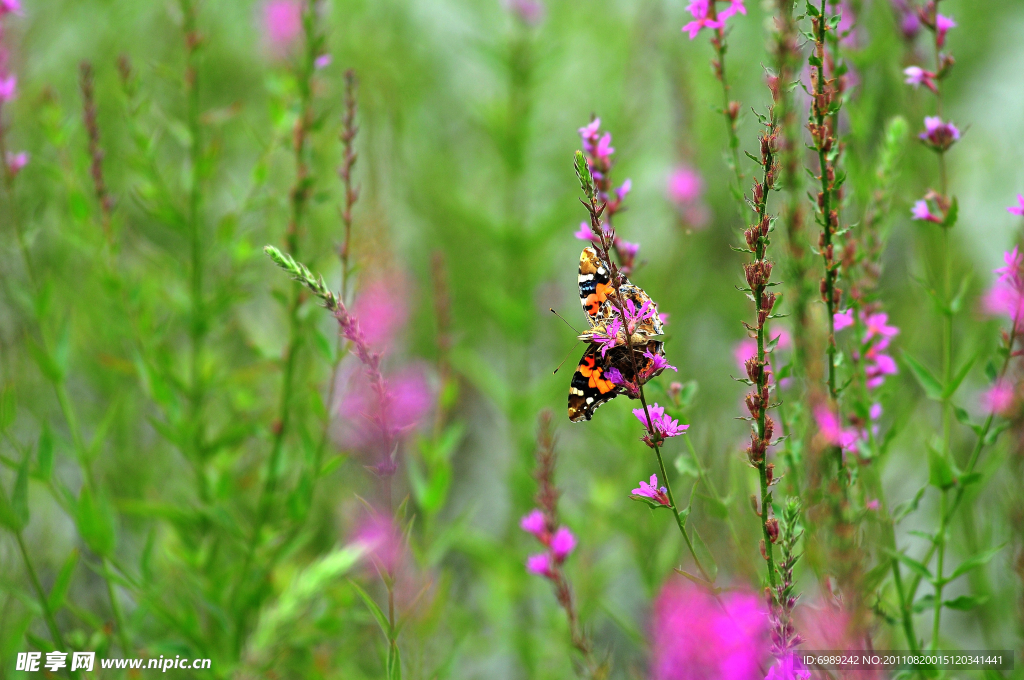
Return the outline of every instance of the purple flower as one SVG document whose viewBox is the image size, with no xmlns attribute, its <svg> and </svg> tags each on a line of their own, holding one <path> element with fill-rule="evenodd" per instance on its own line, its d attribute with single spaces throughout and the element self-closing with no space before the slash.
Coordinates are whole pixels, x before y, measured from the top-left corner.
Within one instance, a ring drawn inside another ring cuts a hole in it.
<svg viewBox="0 0 1024 680">
<path fill-rule="evenodd" d="M 550 555 L 546 552 L 528 556 L 526 563 L 527 572 L 533 574 L 550 578 L 553 574 L 551 567 Z"/>
<path fill-rule="evenodd" d="M 538 509 L 534 509 L 529 513 L 520 519 L 520 528 L 529 533 L 539 538 L 546 532 L 546 520 L 542 511 Z"/>
<path fill-rule="evenodd" d="M 670 200 L 677 204 L 687 204 L 700 199 L 704 189 L 702 176 L 695 170 L 687 165 L 679 165 L 670 174 L 667 181 L 667 193 Z"/>
<path fill-rule="evenodd" d="M 689 35 L 692 41 L 703 28 L 715 29 L 724 28 L 724 22 L 719 20 L 710 18 L 709 14 L 712 8 L 711 3 L 715 0 L 693 0 L 687 7 L 687 11 L 689 11 L 695 20 L 684 25 L 681 30 Z"/>
<path fill-rule="evenodd" d="M 22 14 L 22 8 L 19 0 L 0 0 L 0 16 L 10 13 L 18 14 L 18 15 Z"/>
<path fill-rule="evenodd" d="M 579 230 L 573 235 L 578 239 L 585 241 L 596 242 L 596 238 L 589 224 L 581 221 Z"/>
<path fill-rule="evenodd" d="M 929 116 L 924 118 L 925 130 L 919 134 L 919 138 L 936 151 L 943 152 L 949 149 L 960 137 L 960 133 L 957 127 L 953 123 L 942 121 L 940 117 L 936 116 Z"/>
<path fill-rule="evenodd" d="M 300 35 L 302 31 L 302 3 L 298 0 L 270 0 L 263 5 L 263 26 L 264 36 L 270 48 L 277 56 L 281 56 L 290 48 Z"/>
<path fill-rule="evenodd" d="M 729 0 L 730 6 L 717 13 L 719 21 L 724 25 L 725 21 L 736 14 L 741 14 L 746 15 L 746 9 L 744 5 L 744 0 Z"/>
<path fill-rule="evenodd" d="M 865 503 L 865 508 L 869 510 L 876 511 L 880 508 L 880 501 L 877 499 L 873 499 Z"/>
<path fill-rule="evenodd" d="M 652 474 L 648 483 L 641 480 L 639 483 L 639 488 L 631 490 L 633 495 L 649 498 L 653 499 L 666 506 L 671 505 L 667 495 L 667 489 L 664 487 L 658 487 L 658 481 L 657 476 Z"/>
<path fill-rule="evenodd" d="M 1007 208 L 1007 212 L 1020 216 L 1024 216 L 1024 194 L 1017 194 L 1018 206 L 1011 206 Z"/>
<path fill-rule="evenodd" d="M 653 361 L 649 370 L 652 375 L 669 368 L 675 372 L 678 372 L 677 368 L 669 363 L 665 357 L 659 354 L 653 354 L 649 351 L 645 351 L 643 356 Z"/>
<path fill-rule="evenodd" d="M 615 248 L 626 258 L 632 260 L 637 255 L 640 245 L 638 244 L 619 239 L 616 239 Z"/>
<path fill-rule="evenodd" d="M 838 418 L 831 410 L 824 406 L 818 406 L 814 408 L 814 417 L 820 432 L 827 444 L 838 446 L 844 450 L 852 450 L 858 441 L 859 435 L 855 430 L 842 428 Z"/>
<path fill-rule="evenodd" d="M 567 527 L 561 526 L 554 534 L 551 539 L 550 545 L 551 553 L 558 564 L 560 564 L 572 553 L 576 546 L 577 542 L 575 537 Z"/>
<path fill-rule="evenodd" d="M 526 25 L 531 26 L 535 26 L 543 19 L 545 12 L 545 8 L 543 4 L 537 0 L 506 0 L 505 4 L 507 9 Z"/>
<path fill-rule="evenodd" d="M 721 603 L 697 585 L 681 579 L 674 579 L 667 582 L 654 602 L 651 630 L 652 645 L 651 680 L 753 680 L 761 677 L 759 671 L 769 648 L 769 622 L 760 597 L 752 593 L 740 591 L 725 591 L 720 596 Z"/>
<path fill-rule="evenodd" d="M 615 317 L 602 329 L 595 330 L 591 336 L 591 340 L 599 346 L 603 358 L 606 355 L 607 351 L 615 347 L 619 342 L 619 334 L 622 328 L 622 324 L 619 318 Z"/>
<path fill-rule="evenodd" d="M 866 315 L 862 315 L 862 320 L 865 326 L 865 341 L 875 337 L 891 338 L 898 334 L 899 330 L 897 327 L 888 325 L 888 315 L 882 312 Z"/>
<path fill-rule="evenodd" d="M 937 14 L 935 23 L 936 33 L 936 43 L 940 48 L 944 46 L 947 32 L 958 25 L 955 22 L 952 18 Z"/>
<path fill-rule="evenodd" d="M 905 83 L 911 85 L 916 88 L 923 85 L 933 92 L 937 92 L 937 87 L 935 81 L 936 74 L 916 66 L 911 66 L 904 69 L 904 75 L 906 76 Z"/>
<path fill-rule="evenodd" d="M 651 427 L 653 431 L 649 435 L 654 435 L 655 439 L 662 439 L 681 435 L 688 429 L 690 425 L 680 425 L 676 419 L 672 419 L 670 415 L 665 414 L 664 408 L 655 403 L 647 407 L 647 414 L 644 408 L 632 409 L 633 413 L 645 428 Z M 648 423 L 648 412 L 650 416 L 650 427 Z"/>
<path fill-rule="evenodd" d="M 1015 245 L 1013 250 L 1004 253 L 1003 257 L 1005 266 L 993 270 L 997 275 L 1000 282 L 1022 288 L 1021 270 L 1024 258 Z"/>
<path fill-rule="evenodd" d="M 881 416 L 883 412 L 883 406 L 879 403 L 873 403 L 869 410 L 869 418 L 872 420 L 878 420 Z"/>
<path fill-rule="evenodd" d="M 627 178 L 620 187 L 615 190 L 617 196 L 620 201 L 624 200 L 631 190 L 632 186 L 632 180 Z"/>
<path fill-rule="evenodd" d="M 8 75 L 0 77 L 0 103 L 4 103 L 13 99 L 16 93 L 17 77 L 12 74 L 8 74 Z"/>
<path fill-rule="evenodd" d="M 600 127 L 600 118 L 595 117 L 588 125 L 578 129 L 578 133 L 584 141 L 590 140 L 596 137 Z"/>
<path fill-rule="evenodd" d="M 981 395 L 981 405 L 989 412 L 1000 414 L 1006 414 L 1013 406 L 1015 394 L 1013 386 L 1006 381 L 999 380 Z"/>
<path fill-rule="evenodd" d="M 627 298 L 625 302 L 625 319 L 627 331 L 630 336 L 636 331 L 637 327 L 641 325 L 646 321 L 653 320 L 656 312 L 651 300 L 646 300 L 638 310 L 632 299 Z"/>
<path fill-rule="evenodd" d="M 834 313 L 833 318 L 834 331 L 837 332 L 854 325 L 854 314 L 853 309 L 847 309 L 847 310 Z"/>
<path fill-rule="evenodd" d="M 360 324 L 365 340 L 369 345 L 386 347 L 392 343 L 398 330 L 405 323 L 407 311 L 403 295 L 399 293 L 400 283 L 390 282 L 382 278 L 366 285 L 353 304 L 352 312 L 360 320 Z"/>
<path fill-rule="evenodd" d="M 764 680 L 809 680 L 812 676 L 794 652 L 787 652 L 783 658 L 777 659 L 775 664 L 770 668 Z"/>
<path fill-rule="evenodd" d="M 929 205 L 926 199 L 920 199 L 913 204 L 912 211 L 912 219 L 922 221 L 927 221 L 935 223 L 941 223 L 943 219 L 939 216 L 931 213 Z"/>
<path fill-rule="evenodd" d="M 16 175 L 26 166 L 29 161 L 29 154 L 23 151 L 16 153 L 8 152 L 6 156 L 6 160 L 9 170 L 12 175 Z"/>
<path fill-rule="evenodd" d="M 314 64 L 315 68 L 319 70 L 328 67 L 332 62 L 332 56 L 329 54 L 322 54 L 315 59 Z"/>
<path fill-rule="evenodd" d="M 354 542 L 362 544 L 375 562 L 386 571 L 395 572 L 405 556 L 405 547 L 401 533 L 392 520 L 384 515 L 372 514 L 360 520 L 353 537 Z"/>
</svg>

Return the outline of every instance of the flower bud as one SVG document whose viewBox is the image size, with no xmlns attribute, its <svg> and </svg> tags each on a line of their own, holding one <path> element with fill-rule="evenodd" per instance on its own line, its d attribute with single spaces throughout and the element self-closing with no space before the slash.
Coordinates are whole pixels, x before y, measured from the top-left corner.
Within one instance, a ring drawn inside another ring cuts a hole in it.
<svg viewBox="0 0 1024 680">
<path fill-rule="evenodd" d="M 779 524 L 777 518 L 769 518 L 764 525 L 770 541 L 773 545 L 777 542 L 779 535 Z"/>
</svg>

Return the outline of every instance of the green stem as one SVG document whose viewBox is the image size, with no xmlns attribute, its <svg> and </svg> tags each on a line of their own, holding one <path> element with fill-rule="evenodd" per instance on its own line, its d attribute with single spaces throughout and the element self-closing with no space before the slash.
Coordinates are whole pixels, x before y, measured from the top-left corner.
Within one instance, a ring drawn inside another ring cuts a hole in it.
<svg viewBox="0 0 1024 680">
<path fill-rule="evenodd" d="M 906 637 L 911 651 L 918 652 L 918 647 L 911 614 L 912 601 L 907 600 L 904 591 L 898 560 L 895 558 L 892 559 L 892 569 L 895 583 L 900 602 L 901 619 Z"/>
<path fill-rule="evenodd" d="M 118 641 L 126 658 L 132 656 L 132 649 L 127 634 L 122 611 L 114 590 L 114 586 L 111 579 L 112 575 L 110 571 L 110 563 L 108 559 L 104 557 L 102 561 L 103 574 L 117 629 Z"/>
<path fill-rule="evenodd" d="M 68 649 L 57 625 L 54 614 L 50 608 L 47 596 L 40 582 L 33 566 L 23 539 L 21 530 L 14 533 L 22 558 L 43 612 L 43 616 L 54 643 L 59 651 Z M 66 671 L 69 677 L 76 677 L 77 673 L 73 674 L 67 666 Z"/>
</svg>

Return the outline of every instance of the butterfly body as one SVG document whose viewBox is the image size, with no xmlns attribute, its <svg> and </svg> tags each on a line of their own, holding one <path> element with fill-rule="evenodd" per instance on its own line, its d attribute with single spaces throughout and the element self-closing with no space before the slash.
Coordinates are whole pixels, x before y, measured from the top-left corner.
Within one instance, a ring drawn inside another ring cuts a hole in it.
<svg viewBox="0 0 1024 680">
<path fill-rule="evenodd" d="M 624 279 L 618 288 L 618 299 L 609 273 L 593 248 L 587 247 L 581 254 L 578 279 L 581 304 L 591 326 L 577 337 L 581 340 L 590 343 L 579 363 L 570 384 L 568 400 L 568 413 L 570 421 L 590 420 L 597 408 L 626 390 L 622 384 L 617 384 L 609 378 L 609 370 L 617 370 L 617 377 L 634 384 L 642 383 L 660 373 L 662 369 L 652 370 L 655 356 L 664 356 L 663 342 L 656 339 L 664 334 L 664 326 L 658 314 L 656 305 L 642 289 Z M 621 318 L 621 311 L 626 311 L 626 319 Z"/>
</svg>

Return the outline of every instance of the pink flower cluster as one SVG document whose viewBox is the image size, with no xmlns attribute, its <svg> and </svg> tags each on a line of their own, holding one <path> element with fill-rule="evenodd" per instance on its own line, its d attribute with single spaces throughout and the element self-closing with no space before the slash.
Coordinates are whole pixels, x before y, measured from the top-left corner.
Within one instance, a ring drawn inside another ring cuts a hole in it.
<svg viewBox="0 0 1024 680">
<path fill-rule="evenodd" d="M 702 229 L 707 226 L 710 218 L 709 211 L 702 199 L 704 191 L 704 180 L 696 169 L 684 164 L 680 164 L 675 167 L 667 178 L 666 192 L 669 200 L 674 204 L 682 219 L 688 226 L 694 229 Z"/>
<path fill-rule="evenodd" d="M 535 26 L 543 20 L 545 12 L 545 6 L 538 0 L 505 0 L 505 5 L 508 11 L 509 11 L 524 24 L 528 26 Z"/>
<path fill-rule="evenodd" d="M 997 277 L 996 281 L 984 298 L 984 306 L 987 311 L 994 315 L 1007 317 L 1012 320 L 1018 333 L 1024 331 L 1024 269 L 1024 257 L 1016 246 L 1012 250 L 1003 254 L 1004 266 L 993 270 Z"/>
<path fill-rule="evenodd" d="M 520 526 L 523 530 L 533 535 L 546 547 L 547 551 L 529 556 L 526 563 L 526 569 L 530 573 L 552 579 L 556 578 L 555 569 L 562 564 L 575 549 L 577 542 L 575 537 L 567 527 L 561 526 L 553 530 L 549 525 L 548 519 L 540 509 L 534 509 L 520 520 Z"/>
<path fill-rule="evenodd" d="M 657 475 L 652 474 L 649 479 L 649 482 L 639 481 L 639 488 L 631 490 L 632 495 L 653 499 L 662 505 L 668 506 L 671 504 L 667 494 L 667 488 L 663 486 L 658 488 L 658 482 Z"/>
<path fill-rule="evenodd" d="M 5 45 L 0 44 L 0 108 L 15 98 L 17 91 L 17 76 L 8 69 L 8 51 Z M 27 152 L 7 152 L 4 161 L 10 174 L 15 175 L 27 165 L 29 157 Z M 22 9 L 19 0 L 0 0 L 0 22 L 9 14 L 21 15 Z M 0 24 L 0 39 L 4 33 L 2 24 Z"/>
<path fill-rule="evenodd" d="M 762 680 L 764 673 L 761 669 L 769 650 L 769 621 L 761 599 L 752 593 L 744 591 L 728 591 L 721 594 L 720 601 L 693 583 L 674 578 L 666 584 L 654 602 L 652 626 L 652 656 L 650 674 L 653 680 Z"/>
<path fill-rule="evenodd" d="M 716 11 L 715 3 L 723 0 L 692 0 L 686 9 L 695 19 L 684 25 L 681 30 L 687 34 L 692 41 L 702 29 L 706 28 L 715 30 L 724 28 L 727 20 L 736 14 L 746 15 L 746 9 L 744 5 L 744 0 L 728 0 L 729 6 L 720 12 Z"/>
<path fill-rule="evenodd" d="M 648 406 L 645 413 L 645 408 L 632 409 L 634 415 L 649 432 L 641 439 L 651 446 L 660 444 L 664 439 L 681 435 L 685 433 L 689 425 L 680 425 L 678 420 L 665 413 L 665 408 L 655 403 Z M 648 413 L 650 417 L 650 424 L 648 420 Z"/>
<path fill-rule="evenodd" d="M 919 134 L 919 138 L 929 147 L 938 152 L 944 152 L 950 148 L 954 143 L 960 139 L 960 132 L 956 126 L 950 122 L 944 122 L 939 116 L 929 116 L 924 118 L 925 130 Z"/>
<path fill-rule="evenodd" d="M 864 328 L 864 334 L 860 341 L 859 350 L 853 354 L 856 360 L 863 358 L 867 380 L 866 386 L 870 390 L 875 390 L 883 384 L 886 375 L 895 375 L 898 371 L 896 363 L 892 356 L 886 353 L 892 338 L 899 333 L 899 329 L 888 324 L 888 315 L 883 312 L 868 313 L 861 311 L 860 320 Z M 834 330 L 838 332 L 854 325 L 854 310 L 848 309 L 834 314 Z"/>
<path fill-rule="evenodd" d="M 262 10 L 262 19 L 264 39 L 271 52 L 276 56 L 282 56 L 292 48 L 302 32 L 302 20 L 303 4 L 301 0 L 270 0 L 264 3 Z"/>
</svg>

